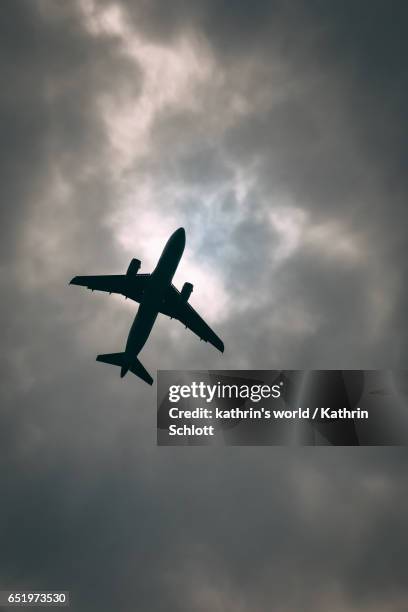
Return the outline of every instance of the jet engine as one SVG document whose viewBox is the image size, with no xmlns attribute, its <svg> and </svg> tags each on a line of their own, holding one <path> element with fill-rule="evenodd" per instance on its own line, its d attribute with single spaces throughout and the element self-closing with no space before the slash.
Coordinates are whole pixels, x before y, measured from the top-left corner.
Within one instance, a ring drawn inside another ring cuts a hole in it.
<svg viewBox="0 0 408 612">
<path fill-rule="evenodd" d="M 184 283 L 181 293 L 181 299 L 185 302 L 187 302 L 193 290 L 193 284 L 192 284 L 188 282 Z"/>
<path fill-rule="evenodd" d="M 130 263 L 127 270 L 127 276 L 136 276 L 139 270 L 141 265 L 141 261 L 135 258 L 133 258 Z"/>
</svg>

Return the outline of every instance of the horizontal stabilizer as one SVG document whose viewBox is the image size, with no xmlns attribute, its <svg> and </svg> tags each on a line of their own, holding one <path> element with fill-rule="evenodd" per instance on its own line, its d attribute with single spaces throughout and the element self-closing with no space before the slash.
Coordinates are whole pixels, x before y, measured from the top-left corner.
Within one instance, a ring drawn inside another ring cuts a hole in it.
<svg viewBox="0 0 408 612">
<path fill-rule="evenodd" d="M 121 367 L 124 363 L 124 353 L 122 352 L 120 353 L 102 354 L 97 356 L 96 360 L 102 362 L 113 365 L 119 366 Z"/>
<path fill-rule="evenodd" d="M 105 363 L 121 367 L 121 376 L 124 376 L 128 370 L 129 370 L 148 384 L 152 386 L 153 379 L 136 356 L 129 362 L 126 358 L 126 353 L 120 353 L 102 354 L 97 356 L 96 360 Z"/>
<path fill-rule="evenodd" d="M 130 363 L 129 369 L 130 371 L 143 380 L 148 384 L 151 385 L 153 384 L 153 379 L 151 376 L 144 367 L 140 361 L 136 358 L 134 360 L 131 365 Z"/>
</svg>

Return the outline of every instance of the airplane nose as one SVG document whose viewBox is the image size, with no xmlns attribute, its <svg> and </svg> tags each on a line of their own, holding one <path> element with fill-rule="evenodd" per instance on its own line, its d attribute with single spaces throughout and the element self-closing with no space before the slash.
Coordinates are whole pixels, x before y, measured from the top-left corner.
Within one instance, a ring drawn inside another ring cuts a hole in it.
<svg viewBox="0 0 408 612">
<path fill-rule="evenodd" d="M 185 244 L 186 240 L 186 236 L 184 227 L 180 227 L 174 234 L 177 240 L 184 244 Z"/>
</svg>

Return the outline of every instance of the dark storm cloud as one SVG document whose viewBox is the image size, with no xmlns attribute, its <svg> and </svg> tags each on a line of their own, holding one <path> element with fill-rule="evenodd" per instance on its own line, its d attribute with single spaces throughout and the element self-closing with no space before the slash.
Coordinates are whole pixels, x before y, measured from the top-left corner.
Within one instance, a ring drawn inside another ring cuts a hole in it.
<svg viewBox="0 0 408 612">
<path fill-rule="evenodd" d="M 3 240 L 2 247 L 5 255 L 10 254 L 18 241 L 17 233 L 29 205 L 45 196 L 56 171 L 61 173 L 67 182 L 86 185 L 85 175 L 98 168 L 107 146 L 104 127 L 96 106 L 99 95 L 114 88 L 124 87 L 137 96 L 141 78 L 138 66 L 120 55 L 115 38 L 92 39 L 81 23 L 81 16 L 74 3 L 22 2 L 4 2 L 0 20 L 2 52 L 0 61 L 3 84 L 1 103 L 2 131 L 1 188 Z M 103 207 L 106 188 L 100 187 L 98 206 Z M 85 204 L 85 215 L 89 209 Z"/>
<path fill-rule="evenodd" d="M 156 3 L 128 7 L 130 14 L 141 21 L 149 35 L 175 38 L 183 30 L 196 30 L 208 40 L 220 66 L 226 71 L 226 88 L 233 88 L 253 101 L 253 107 L 214 138 L 223 162 L 246 167 L 254 164 L 258 194 L 253 193 L 239 224 L 250 233 L 254 215 L 281 199 L 282 193 L 309 215 L 308 225 L 312 227 L 334 220 L 344 222 L 354 230 L 349 239 L 365 252 L 366 265 L 359 263 L 345 272 L 336 260 L 319 265 L 319 258 L 326 254 L 309 252 L 309 245 L 283 267 L 281 281 L 273 274 L 268 283 L 271 294 L 283 287 L 288 301 L 302 303 L 308 316 L 318 312 L 322 324 L 311 330 L 319 337 L 335 338 L 340 332 L 346 339 L 341 348 L 336 342 L 321 352 L 322 360 L 335 355 L 341 360 L 347 359 L 353 345 L 356 361 L 369 357 L 399 364 L 406 344 L 405 315 L 406 298 L 400 292 L 405 274 L 406 174 L 403 170 L 407 143 L 404 115 L 407 104 L 406 38 L 398 24 L 403 23 L 406 9 L 402 2 L 387 8 L 384 4 L 292 3 L 259 4 L 237 3 L 233 10 L 224 2 L 173 4 L 170 15 Z M 231 228 L 238 217 L 225 222 L 224 235 L 237 249 L 236 257 L 225 262 L 226 278 L 236 280 L 237 298 L 242 297 L 239 287 L 251 281 L 259 263 L 254 254 L 274 248 L 269 231 L 258 235 L 257 248 L 247 253 L 247 263 L 242 263 L 242 251 Z M 185 154 L 172 161 L 185 182 L 192 181 L 191 165 L 196 162 L 197 173 L 206 168 L 197 152 L 200 147 L 198 138 L 189 148 L 189 163 L 185 164 Z M 387 325 L 377 329 L 377 323 L 369 314 L 376 300 L 382 301 Z M 211 114 L 212 104 L 207 100 L 203 104 L 204 118 Z M 376 352 L 372 354 L 371 335 L 376 337 Z M 282 63 L 282 73 L 274 70 L 275 61 Z M 279 99 L 274 99 L 275 87 L 283 91 Z M 220 182 L 229 180 L 225 170 Z M 168 115 L 166 131 L 173 119 Z M 175 127 L 183 121 L 179 115 Z M 265 318 L 272 302 L 265 308 Z M 230 332 L 234 340 L 240 336 Z M 303 261 L 307 266 L 300 272 Z"/>
<path fill-rule="evenodd" d="M 122 184 L 103 104 L 107 96 L 119 104 L 125 98 L 136 104 L 146 87 L 146 66 L 125 52 L 119 34 L 101 26 L 93 31 L 87 18 L 109 3 L 7 2 L 1 16 L 3 92 L 0 113 L 3 127 L 1 157 L 4 340 L 2 345 L 0 578 L 3 588 L 71 588 L 74 610 L 267 611 L 401 612 L 407 608 L 406 571 L 407 540 L 404 533 L 406 453 L 404 449 L 227 449 L 155 448 L 155 411 L 151 391 L 129 377 L 121 381 L 112 368 L 93 362 L 95 353 L 121 349 L 134 312 L 115 299 L 76 291 L 66 283 L 73 274 L 119 272 L 128 261 L 112 230 L 110 218 L 121 207 Z M 142 357 L 146 366 L 173 367 L 176 344 L 177 367 L 399 367 L 406 357 L 406 296 L 403 286 L 406 245 L 405 109 L 407 93 L 405 4 L 318 2 L 153 2 L 120 2 L 136 35 L 154 45 L 171 46 L 186 35 L 208 69 L 207 78 L 192 86 L 193 106 L 180 97 L 155 110 L 149 130 L 149 146 L 127 170 L 126 180 L 137 185 L 148 179 L 160 194 L 174 191 L 172 214 L 190 229 L 195 258 L 213 267 L 229 300 L 227 315 L 214 325 L 227 343 L 225 357 L 213 356 L 190 336 L 175 344 L 169 322 L 160 321 Z M 135 234 L 143 231 L 144 209 L 135 199 Z M 158 219 L 168 214 L 169 200 L 153 202 Z"/>
</svg>

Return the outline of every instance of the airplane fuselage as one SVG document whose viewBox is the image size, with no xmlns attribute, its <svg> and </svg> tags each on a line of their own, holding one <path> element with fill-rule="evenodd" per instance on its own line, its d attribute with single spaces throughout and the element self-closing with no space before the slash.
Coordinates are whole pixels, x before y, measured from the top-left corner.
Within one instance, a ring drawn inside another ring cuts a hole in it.
<svg viewBox="0 0 408 612">
<path fill-rule="evenodd" d="M 152 273 L 143 294 L 138 311 L 131 327 L 126 344 L 125 354 L 129 363 L 141 351 L 147 340 L 158 315 L 160 309 L 160 305 L 164 298 L 165 294 L 170 286 L 185 247 L 185 232 L 183 228 L 180 228 L 173 233 L 166 244 L 155 269 Z M 123 376 L 127 370 L 126 366 L 122 366 L 121 376 Z"/>
</svg>

